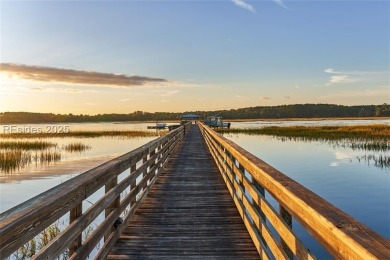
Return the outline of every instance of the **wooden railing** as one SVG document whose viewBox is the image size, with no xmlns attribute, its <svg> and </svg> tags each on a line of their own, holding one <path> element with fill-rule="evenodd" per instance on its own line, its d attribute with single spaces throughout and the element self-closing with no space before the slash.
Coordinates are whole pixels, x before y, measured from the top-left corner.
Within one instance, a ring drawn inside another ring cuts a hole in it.
<svg viewBox="0 0 390 260">
<path fill-rule="evenodd" d="M 96 254 L 97 259 L 105 257 L 136 210 L 141 204 L 176 145 L 181 140 L 186 129 L 191 125 L 187 124 L 122 156 L 107 162 L 97 167 L 75 177 L 13 208 L 0 215 L 0 258 L 5 259 L 56 221 L 68 213 L 69 225 L 33 257 L 37 259 L 54 259 L 65 251 L 70 259 L 86 259 L 99 243 L 104 239 L 104 244 Z M 104 218 L 87 239 L 82 240 L 83 231 L 104 212 Z M 103 187 L 104 191 L 101 196 L 93 205 L 83 211 L 83 201 L 87 201 L 90 196 Z M 120 181 L 117 177 L 123 173 L 127 175 Z"/>
<path fill-rule="evenodd" d="M 315 257 L 303 244 L 294 233 L 291 228 L 292 218 L 296 219 L 332 256 L 338 259 L 390 259 L 390 242 L 350 216 L 309 190 L 229 140 L 221 136 L 202 123 L 198 123 L 204 137 L 224 179 L 230 193 L 262 259 L 293 259 L 294 255 L 298 259 L 314 259 Z M 265 197 L 265 191 L 272 195 L 279 204 L 279 210 L 274 209 Z M 271 231 L 269 225 L 270 223 L 275 231 Z"/>
</svg>

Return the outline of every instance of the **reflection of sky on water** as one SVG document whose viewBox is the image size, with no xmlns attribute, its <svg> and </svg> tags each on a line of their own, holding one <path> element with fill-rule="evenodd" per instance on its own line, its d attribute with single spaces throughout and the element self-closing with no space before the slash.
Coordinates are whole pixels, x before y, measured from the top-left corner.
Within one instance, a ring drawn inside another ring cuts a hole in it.
<svg viewBox="0 0 390 260">
<path fill-rule="evenodd" d="M 390 214 L 390 183 L 389 170 L 376 167 L 363 160 L 359 161 L 356 157 L 366 155 L 365 151 L 334 147 L 324 142 L 306 142 L 290 140 L 282 140 L 269 136 L 253 136 L 240 134 L 224 135 L 263 160 L 343 210 L 387 238 L 390 239 L 390 225 L 388 221 Z M 60 149 L 63 145 L 73 142 L 81 142 L 93 148 L 80 154 L 64 153 L 61 161 L 44 167 L 31 165 L 20 173 L 15 175 L 13 179 L 0 178 L 0 211 L 2 212 L 40 193 L 108 160 L 141 146 L 153 138 L 140 138 L 130 139 L 113 137 L 93 138 L 46 138 L 51 142 L 57 142 Z M 317 125 L 340 122 L 340 124 L 352 124 L 383 123 L 390 124 L 390 120 L 365 120 L 343 121 L 332 120 L 334 121 L 296 121 L 274 122 L 249 122 L 233 123 L 234 127 L 257 127 L 261 124 L 265 125 L 275 124 L 282 125 L 303 123 Z M 69 124 L 71 130 L 146 130 L 146 125 L 153 125 L 152 123 L 130 124 L 96 123 L 86 123 L 84 124 Z M 315 243 L 311 242 L 308 234 L 294 222 L 294 229 L 311 251 L 318 254 L 319 259 L 327 258 L 325 253 Z M 95 201 L 92 195 L 90 200 Z M 26 175 L 31 178 L 26 179 Z"/>
<path fill-rule="evenodd" d="M 38 194 L 67 180 L 72 177 L 97 166 L 105 162 L 110 159 L 114 158 L 135 149 L 156 138 L 154 137 L 130 138 L 132 139 L 113 137 L 89 138 L 73 138 L 55 138 L 41 139 L 51 142 L 58 143 L 59 148 L 66 144 L 73 142 L 81 142 L 92 147 L 91 149 L 81 153 L 73 153 L 63 152 L 61 161 L 49 165 L 41 164 L 35 165 L 34 163 L 24 168 L 19 172 L 6 175 L 0 176 L 0 213 Z"/>
<path fill-rule="evenodd" d="M 22 132 L 25 129 L 37 129 L 44 133 L 51 132 L 56 130 L 60 131 L 64 129 L 64 126 L 68 127 L 70 131 L 111 131 L 115 130 L 128 131 L 134 130 L 141 131 L 157 131 L 152 129 L 147 129 L 147 126 L 155 126 L 157 122 L 144 123 L 122 122 L 109 123 L 103 122 L 98 122 L 94 123 L 72 123 L 38 124 L 0 124 L 0 133 L 7 133 L 13 129 L 21 129 Z M 176 124 L 178 123 L 169 123 L 166 125 Z"/>
<path fill-rule="evenodd" d="M 259 128 L 273 126 L 345 126 L 377 124 L 385 124 L 390 125 L 390 119 L 385 120 L 318 120 L 286 121 L 280 120 L 282 121 L 265 121 L 267 120 L 262 121 L 242 122 L 232 122 L 232 128 Z M 229 121 L 228 119 L 224 121 Z"/>
<path fill-rule="evenodd" d="M 227 135 L 223 135 L 293 179 L 368 226 L 388 239 L 390 238 L 390 224 L 388 220 L 390 213 L 390 173 L 388 169 L 379 168 L 362 160 L 359 162 L 356 157 L 366 154 L 366 152 L 343 148 L 334 147 L 326 143 L 314 142 L 283 141 L 270 136 L 255 136 L 239 134 Z"/>
</svg>

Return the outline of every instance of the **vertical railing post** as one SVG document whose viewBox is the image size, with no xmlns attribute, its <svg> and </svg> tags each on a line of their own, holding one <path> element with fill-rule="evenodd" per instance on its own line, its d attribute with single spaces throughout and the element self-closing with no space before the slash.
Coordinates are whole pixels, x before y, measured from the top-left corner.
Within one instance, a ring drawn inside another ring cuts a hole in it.
<svg viewBox="0 0 390 260">
<path fill-rule="evenodd" d="M 148 179 L 147 186 L 151 185 L 150 184 L 150 183 L 155 176 L 155 174 L 156 170 L 155 169 L 152 175 L 149 180 Z M 154 159 L 150 166 L 150 170 L 151 169 L 156 165 L 156 160 L 158 159 Z M 154 156 L 156 154 L 156 150 L 157 148 L 153 150 L 150 154 L 150 158 Z"/>
<path fill-rule="evenodd" d="M 107 218 L 112 211 L 113 211 L 120 206 L 120 196 L 117 196 L 113 201 L 105 210 L 105 218 Z M 119 177 L 115 176 L 108 181 L 105 186 L 105 192 L 106 194 L 113 188 L 118 184 L 118 178 Z M 114 226 L 114 224 L 105 235 L 104 237 L 104 241 L 106 241 L 110 235 L 111 232 L 115 229 Z"/>
<path fill-rule="evenodd" d="M 72 209 L 70 211 L 69 224 L 70 224 L 77 220 L 82 214 L 82 202 L 81 202 Z M 67 255 L 71 256 L 82 244 L 82 233 L 80 233 L 69 247 L 69 254 Z"/>
<path fill-rule="evenodd" d="M 136 188 L 136 179 L 133 179 L 135 180 L 131 183 L 130 188 L 130 193 L 134 191 Z M 136 201 L 136 195 L 138 195 L 134 193 L 130 203 L 130 207 L 134 207 L 132 206 L 135 205 Z M 135 164 L 130 167 L 130 175 L 134 174 L 136 170 L 136 164 Z"/>
<path fill-rule="evenodd" d="M 143 190 L 146 186 L 145 187 L 146 183 L 144 186 L 140 187 L 139 191 L 136 195 L 137 198 L 140 193 L 142 194 Z M 151 168 L 149 167 L 147 167 L 143 172 L 141 176 L 142 176 L 142 180 L 143 178 L 143 177 L 147 175 L 148 171 L 148 168 Z M 148 156 L 149 156 L 148 154 L 144 156 L 142 161 L 144 165 L 148 160 Z M 135 199 L 138 201 L 138 198 Z"/>
<path fill-rule="evenodd" d="M 252 176 L 252 182 L 254 188 L 255 186 L 255 188 L 265 199 L 265 190 Z M 266 221 L 266 217 L 265 215 L 258 204 L 254 203 L 254 207 L 259 211 L 261 217 L 264 221 L 265 223 Z"/>
<path fill-rule="evenodd" d="M 292 217 L 290 213 L 281 205 L 279 205 L 280 216 L 285 223 L 285 224 L 291 228 L 292 228 Z M 282 237 L 281 238 L 281 244 L 284 251 L 288 257 L 289 259 L 293 259 L 294 257 L 293 253 L 284 241 Z"/>
</svg>

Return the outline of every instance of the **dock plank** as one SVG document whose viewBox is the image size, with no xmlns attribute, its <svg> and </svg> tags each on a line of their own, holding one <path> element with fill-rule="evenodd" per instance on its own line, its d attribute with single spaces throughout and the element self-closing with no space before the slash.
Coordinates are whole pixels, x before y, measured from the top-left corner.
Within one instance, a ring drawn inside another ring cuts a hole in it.
<svg viewBox="0 0 390 260">
<path fill-rule="evenodd" d="M 197 125 L 193 125 L 191 129 L 170 159 L 151 191 L 110 252 L 107 259 L 254 259 L 259 259 L 258 253 L 251 239 L 206 145 Z"/>
</svg>

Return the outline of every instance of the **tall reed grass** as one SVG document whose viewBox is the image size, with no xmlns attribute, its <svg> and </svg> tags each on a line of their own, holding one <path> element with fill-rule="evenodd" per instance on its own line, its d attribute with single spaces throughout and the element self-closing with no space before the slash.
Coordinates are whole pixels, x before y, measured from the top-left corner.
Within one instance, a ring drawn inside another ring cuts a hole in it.
<svg viewBox="0 0 390 260">
<path fill-rule="evenodd" d="M 266 135 L 301 138 L 318 140 L 319 139 L 333 140 L 349 138 L 350 139 L 364 140 L 371 139 L 386 139 L 390 138 L 390 125 L 379 124 L 377 125 L 346 126 L 299 126 L 277 127 L 274 126 L 254 129 L 218 129 L 217 131 L 221 133 L 240 133 L 252 135 Z"/>
<path fill-rule="evenodd" d="M 55 147 L 58 145 L 55 143 L 44 141 L 0 141 L 0 149 L 13 149 L 32 150 L 41 150 L 50 148 Z"/>
<path fill-rule="evenodd" d="M 75 143 L 70 143 L 66 145 L 63 146 L 63 149 L 68 152 L 83 152 L 83 151 L 91 149 L 91 147 L 80 142 L 73 142 Z"/>
<path fill-rule="evenodd" d="M 72 131 L 68 133 L 22 133 L 0 134 L 0 138 L 39 138 L 62 137 L 75 137 L 88 138 L 105 137 L 109 136 L 116 137 L 132 138 L 145 137 L 153 137 L 160 136 L 166 133 L 168 131 L 140 131 L 136 130 L 126 131 L 110 130 L 112 131 Z"/>
<path fill-rule="evenodd" d="M 218 129 L 217 131 L 221 133 L 236 134 L 261 135 L 266 135 L 273 136 L 282 141 L 300 141 L 307 142 L 316 141 L 325 142 L 334 147 L 338 147 L 349 148 L 353 150 L 358 150 L 380 152 L 386 152 L 390 151 L 390 125 L 381 125 L 346 126 L 317 126 L 313 127 L 301 126 L 279 127 L 270 127 L 251 129 Z M 382 154 L 378 155 L 367 155 L 358 157 L 358 160 L 364 160 L 378 167 L 385 168 L 390 167 L 390 156 L 386 154 Z"/>
</svg>

